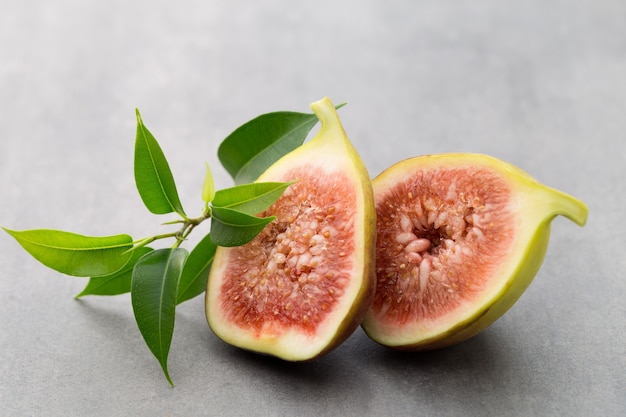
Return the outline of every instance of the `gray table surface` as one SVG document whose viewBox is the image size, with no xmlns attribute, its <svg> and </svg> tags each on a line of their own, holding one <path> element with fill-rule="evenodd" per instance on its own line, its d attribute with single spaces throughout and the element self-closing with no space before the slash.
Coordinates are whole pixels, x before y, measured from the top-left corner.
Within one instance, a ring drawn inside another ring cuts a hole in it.
<svg viewBox="0 0 626 417">
<path fill-rule="evenodd" d="M 435 352 L 419 354 L 394 353 L 371 342 L 360 329 L 341 347 L 313 363 L 293 364 L 249 354 L 223 344 L 208 330 L 200 297 L 179 306 L 169 365 L 176 387 L 171 389 L 137 331 L 128 297 L 74 299 L 86 281 L 57 274 L 32 260 L 7 234 L 0 235 L 0 415 L 12 416 L 374 415 L 379 416 L 626 416 L 625 254 L 626 230 L 623 220 L 626 204 L 626 2 L 620 0 L 439 1 L 435 0 L 375 1 L 145 1 L 0 1 L 0 225 L 16 229 L 53 228 L 94 235 L 125 233 L 138 237 L 153 234 L 163 219 L 147 214 L 136 192 L 131 172 L 136 106 L 166 152 L 185 206 L 201 208 L 200 191 L 206 160 L 212 165 L 219 188 L 232 184 L 215 156 L 218 144 L 234 128 L 258 114 L 278 110 L 308 111 L 308 104 L 324 96 L 349 103 L 341 112 L 346 129 L 372 176 L 406 156 L 444 152 L 482 152 L 510 161 L 543 182 L 577 196 L 590 206 L 589 223 L 582 229 L 562 217 L 555 220 L 548 255 L 533 284 L 509 312 L 485 332 L 461 345 Z"/>
</svg>

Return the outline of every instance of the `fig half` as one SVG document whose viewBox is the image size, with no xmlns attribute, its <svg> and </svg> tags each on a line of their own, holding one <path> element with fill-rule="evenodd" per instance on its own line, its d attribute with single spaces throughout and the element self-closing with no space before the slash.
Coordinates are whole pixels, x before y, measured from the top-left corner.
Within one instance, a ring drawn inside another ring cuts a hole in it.
<svg viewBox="0 0 626 417">
<path fill-rule="evenodd" d="M 374 301 L 362 324 L 363 329 L 376 342 L 389 347 L 408 350 L 430 350 L 459 343 L 479 333 L 502 315 L 516 302 L 535 276 L 544 258 L 548 244 L 551 220 L 558 215 L 563 215 L 582 226 L 586 223 L 587 207 L 577 199 L 539 183 L 517 167 L 492 157 L 478 154 L 443 154 L 411 158 L 390 167 L 373 180 L 377 225 L 376 264 L 377 285 Z"/>
<path fill-rule="evenodd" d="M 244 246 L 217 249 L 208 280 L 206 296 L 206 313 L 210 327 L 220 339 L 237 347 L 293 361 L 310 360 L 329 351 L 347 338 L 358 326 L 371 303 L 375 286 L 374 263 L 375 219 L 372 185 L 363 163 L 347 138 L 333 104 L 326 98 L 311 104 L 312 109 L 321 122 L 320 131 L 313 139 L 280 159 L 263 173 L 257 181 L 294 182 L 269 209 L 260 215 L 278 217 L 254 239 Z"/>
</svg>

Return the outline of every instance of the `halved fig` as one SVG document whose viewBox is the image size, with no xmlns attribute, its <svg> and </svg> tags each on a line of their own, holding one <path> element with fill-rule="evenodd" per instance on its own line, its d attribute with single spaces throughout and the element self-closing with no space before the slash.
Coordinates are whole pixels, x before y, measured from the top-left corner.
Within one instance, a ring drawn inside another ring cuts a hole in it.
<svg viewBox="0 0 626 417">
<path fill-rule="evenodd" d="M 508 310 L 522 294 L 536 274 L 544 258 L 548 244 L 551 219 L 562 214 L 582 226 L 586 220 L 588 208 L 579 200 L 541 184 L 516 167 L 492 157 L 476 154 L 444 154 L 418 157 L 405 160 L 387 169 L 373 181 L 377 222 L 376 266 L 377 282 L 375 299 L 362 324 L 363 329 L 372 339 L 385 346 L 408 350 L 426 350 L 444 347 L 464 341 L 486 328 Z"/>
<path fill-rule="evenodd" d="M 293 361 L 309 360 L 329 351 L 347 338 L 358 326 L 371 303 L 375 286 L 374 263 L 375 219 L 371 182 L 365 167 L 346 136 L 333 104 L 326 98 L 310 105 L 321 122 L 320 131 L 313 139 L 280 159 L 256 181 L 294 181 L 274 205 L 260 215 L 278 217 L 254 239 L 244 246 L 229 248 L 219 247 L 216 253 L 208 281 L 206 297 L 206 313 L 210 327 L 220 339 L 237 347 Z"/>
</svg>

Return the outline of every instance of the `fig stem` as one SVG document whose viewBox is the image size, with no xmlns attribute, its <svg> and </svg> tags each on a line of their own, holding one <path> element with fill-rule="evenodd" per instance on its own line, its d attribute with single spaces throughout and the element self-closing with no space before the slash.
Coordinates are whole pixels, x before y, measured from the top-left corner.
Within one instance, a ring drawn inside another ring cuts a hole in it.
<svg viewBox="0 0 626 417">
<path fill-rule="evenodd" d="M 335 135 L 342 137 L 346 136 L 338 114 L 337 113 L 336 108 L 328 97 L 324 97 L 324 98 L 313 103 L 309 106 L 320 121 L 321 125 L 320 131 L 316 137 L 322 140 L 332 140 Z"/>
<path fill-rule="evenodd" d="M 568 194 L 556 189 L 541 184 L 541 189 L 548 194 L 548 198 L 544 201 L 548 201 L 548 208 L 553 217 L 561 215 L 569 219 L 580 226 L 584 226 L 587 220 L 588 212 L 588 206 L 580 200 Z"/>
</svg>

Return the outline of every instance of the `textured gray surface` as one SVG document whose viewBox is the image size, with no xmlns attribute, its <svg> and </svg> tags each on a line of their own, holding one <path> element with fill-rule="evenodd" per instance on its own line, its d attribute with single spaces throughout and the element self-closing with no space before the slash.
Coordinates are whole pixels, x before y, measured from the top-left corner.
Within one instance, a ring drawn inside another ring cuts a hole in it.
<svg viewBox="0 0 626 417">
<path fill-rule="evenodd" d="M 308 103 L 327 95 L 337 102 L 350 102 L 341 112 L 346 129 L 373 176 L 405 156 L 450 151 L 484 152 L 510 161 L 546 183 L 585 200 L 591 209 L 588 224 L 582 229 L 560 217 L 553 224 L 553 238 L 543 267 L 524 296 L 502 319 L 476 338 L 453 348 L 426 354 L 396 354 L 374 344 L 359 330 L 339 349 L 312 363 L 292 364 L 248 354 L 224 345 L 208 331 L 200 297 L 179 307 L 169 366 L 177 387 L 170 388 L 137 332 L 128 297 L 73 299 L 85 282 L 60 275 L 36 263 L 5 234 L 0 237 L 0 402 L 3 416 L 374 415 L 415 416 L 624 416 L 626 362 L 624 221 L 626 162 L 626 3 L 622 0 L 439 1 L 435 0 L 377 1 L 256 2 L 232 1 L 0 1 L 0 225 L 17 229 L 48 227 L 95 235 L 127 232 L 137 237 L 153 234 L 161 220 L 147 215 L 135 191 L 131 172 L 135 106 L 162 144 L 188 208 L 198 201 L 205 160 L 212 164 L 219 187 L 231 184 L 215 158 L 218 144 L 234 127 L 263 112 L 278 110 L 308 111 Z"/>
</svg>

